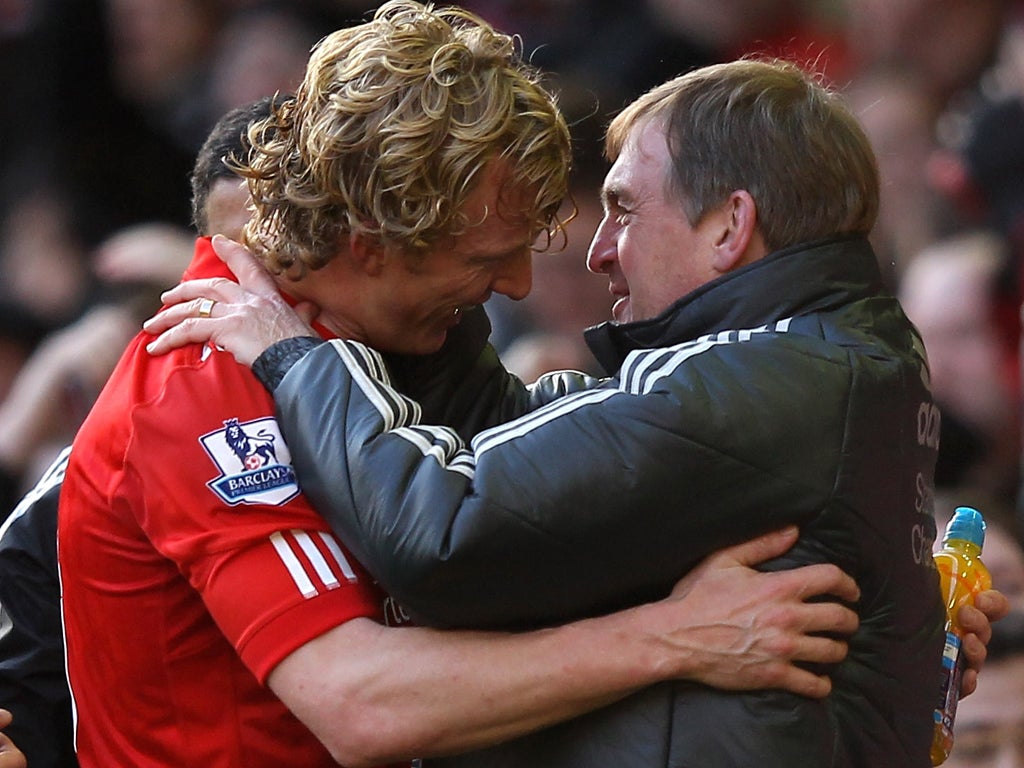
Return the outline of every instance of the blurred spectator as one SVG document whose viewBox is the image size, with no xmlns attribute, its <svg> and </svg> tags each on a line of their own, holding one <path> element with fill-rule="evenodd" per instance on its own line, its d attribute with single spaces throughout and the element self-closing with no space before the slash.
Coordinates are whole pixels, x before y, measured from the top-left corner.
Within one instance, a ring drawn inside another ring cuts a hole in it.
<svg viewBox="0 0 1024 768">
<path fill-rule="evenodd" d="M 96 250 L 96 271 L 105 278 L 103 297 L 76 321 L 47 336 L 21 368 L 0 405 L 0 520 L 9 513 L 18 499 L 64 446 L 70 443 L 129 340 L 136 334 L 142 321 L 159 307 L 159 292 L 178 281 L 193 252 L 195 233 L 168 225 L 152 224 L 134 226 L 115 234 Z M 198 231 L 240 239 L 242 227 L 248 218 L 248 188 L 222 160 L 240 151 L 244 128 L 253 117 L 266 115 L 269 98 L 228 113 L 199 151 L 192 176 L 195 223 Z"/>
<path fill-rule="evenodd" d="M 919 77 L 930 98 L 943 106 L 962 91 L 974 88 L 982 74 L 995 60 L 1001 30 L 1013 3 L 1008 0 L 846 0 L 846 31 L 853 76 L 858 72 L 882 65 L 907 70 Z"/>
<path fill-rule="evenodd" d="M 596 373 L 594 359 L 583 343 L 566 334 L 541 332 L 532 332 L 518 335 L 500 356 L 507 370 L 529 384 L 545 373 L 558 370 L 575 370 Z"/>
<path fill-rule="evenodd" d="M 25 314 L 39 322 L 55 327 L 68 321 L 77 314 L 88 299 L 91 285 L 85 254 L 80 238 L 75 233 L 67 198 L 57 187 L 42 179 L 37 179 L 35 184 L 24 184 L 21 195 L 14 199 L 0 222 L 0 268 L 5 276 L 0 293 L 4 300 L 20 306 Z"/>
<path fill-rule="evenodd" d="M 263 3 L 238 12 L 227 20 L 220 35 L 210 67 L 209 109 L 211 114 L 218 116 L 234 108 L 268 95 L 293 92 L 300 82 L 312 47 L 322 35 L 323 29 L 314 23 L 315 18 L 302 13 L 293 5 Z"/>
<path fill-rule="evenodd" d="M 860 73 L 843 92 L 871 141 L 878 160 L 881 189 L 881 204 L 878 218 L 871 239 L 890 287 L 895 287 L 908 261 L 924 248 L 946 233 L 950 220 L 949 201 L 928 181 L 927 166 L 936 148 L 935 122 L 939 113 L 939 105 L 922 84 L 920 77 L 905 69 L 879 67 Z"/>
<path fill-rule="evenodd" d="M 848 72 L 847 41 L 843 32 L 844 8 L 842 2 L 815 0 L 719 0 L 713 3 L 702 0 L 646 0 L 656 25 L 667 30 L 671 37 L 696 44 L 715 60 L 727 60 L 750 54 L 779 57 L 801 64 L 833 81 L 844 80 Z"/>
<path fill-rule="evenodd" d="M 1017 345 L 1020 329 L 1018 313 L 1024 291 L 1024 271 L 1020 266 L 1024 257 L 1024 134 L 1020 131 L 1024 116 L 1024 5 L 1017 3 L 1018 11 L 1003 29 L 996 62 L 985 74 L 973 92 L 953 105 L 938 120 L 937 127 L 941 144 L 929 165 L 929 181 L 956 204 L 962 220 L 971 225 L 991 227 L 1007 238 L 1012 252 L 999 281 L 1001 326 L 1010 344 Z"/>
<path fill-rule="evenodd" d="M 110 47 L 111 72 L 115 89 L 119 95 L 140 108 L 144 118 L 185 149 L 197 147 L 205 137 L 209 128 L 203 96 L 208 70 L 208 59 L 216 42 L 221 20 L 220 6 L 213 0 L 104 0 Z"/>
<path fill-rule="evenodd" d="M 996 279 L 1007 255 L 1004 240 L 991 232 L 975 232 L 953 236 L 923 250 L 909 263 L 901 281 L 899 296 L 907 314 L 921 332 L 928 354 L 932 390 L 943 415 L 935 483 L 940 487 L 974 487 L 1006 501 L 1015 498 L 1019 461 L 1019 441 L 1018 430 L 1019 392 L 1015 350 L 1008 348 L 998 330 L 994 297 Z"/>
<path fill-rule="evenodd" d="M 1015 651 L 998 655 L 993 653 L 987 661 L 976 692 L 959 703 L 955 724 L 955 740 L 951 755 L 944 764 L 944 768 L 1024 768 L 1024 705 L 1021 694 L 1024 689 L 1024 643 L 1017 637 Z M 994 625 L 994 635 L 1001 632 L 1002 623 Z"/>
<path fill-rule="evenodd" d="M 158 222 L 131 226 L 114 234 L 97 248 L 93 257 L 93 268 L 100 279 L 109 283 L 150 283 L 154 285 L 170 287 L 178 282 L 191 257 L 195 240 L 194 232 L 186 228 Z M 243 202 L 242 212 L 247 195 L 240 190 L 239 194 Z"/>
<path fill-rule="evenodd" d="M 5 479 L 3 483 L 13 495 L 4 498 L 0 521 L 6 516 L 29 485 L 73 437 L 129 340 L 137 333 L 142 320 L 159 305 L 155 291 L 149 301 L 132 311 L 130 306 L 113 304 L 95 306 L 79 320 L 48 336 L 20 371 L 8 395 L 0 405 L 0 473 Z"/>
</svg>

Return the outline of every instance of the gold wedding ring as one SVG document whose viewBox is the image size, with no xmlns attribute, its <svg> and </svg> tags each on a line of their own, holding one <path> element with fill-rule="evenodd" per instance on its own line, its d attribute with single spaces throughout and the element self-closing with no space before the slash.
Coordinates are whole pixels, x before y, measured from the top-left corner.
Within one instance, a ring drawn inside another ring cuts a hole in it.
<svg viewBox="0 0 1024 768">
<path fill-rule="evenodd" d="M 200 302 L 198 313 L 198 316 L 202 318 L 207 318 L 211 317 L 213 307 L 216 301 L 208 298 L 203 298 Z"/>
</svg>

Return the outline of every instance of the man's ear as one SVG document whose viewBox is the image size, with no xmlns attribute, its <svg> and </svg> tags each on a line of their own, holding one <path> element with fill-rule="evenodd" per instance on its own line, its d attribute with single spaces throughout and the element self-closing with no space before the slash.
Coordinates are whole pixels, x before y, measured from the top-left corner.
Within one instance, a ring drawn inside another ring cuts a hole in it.
<svg viewBox="0 0 1024 768">
<path fill-rule="evenodd" d="M 755 202 L 747 190 L 737 190 L 732 192 L 720 211 L 722 224 L 721 229 L 717 234 L 717 239 L 713 245 L 714 251 L 712 261 L 713 268 L 720 273 L 724 274 L 759 258 L 763 255 L 757 230 L 757 212 Z"/>
<path fill-rule="evenodd" d="M 370 276 L 378 276 L 382 270 L 388 256 L 387 250 L 376 236 L 361 232 L 354 232 L 349 234 L 349 246 L 353 261 L 356 266 Z"/>
</svg>

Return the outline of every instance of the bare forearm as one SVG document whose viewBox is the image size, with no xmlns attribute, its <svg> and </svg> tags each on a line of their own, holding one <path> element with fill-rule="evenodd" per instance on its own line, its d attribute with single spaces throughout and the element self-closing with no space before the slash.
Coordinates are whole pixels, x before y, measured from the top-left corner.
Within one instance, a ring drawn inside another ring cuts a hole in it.
<svg viewBox="0 0 1024 768">
<path fill-rule="evenodd" d="M 457 753 L 503 741 L 602 706 L 658 679 L 667 665 L 656 642 L 650 642 L 640 630 L 643 608 L 549 630 L 520 634 L 441 632 L 424 628 L 390 629 L 362 620 L 351 621 L 294 653 L 271 674 L 270 685 L 346 766 L 369 765 L 412 757 Z M 299 665 L 308 670 L 308 674 L 294 674 Z M 314 652 L 319 658 L 300 658 Z"/>
<path fill-rule="evenodd" d="M 845 657 L 846 644 L 820 635 L 851 634 L 858 624 L 855 612 L 833 602 L 804 602 L 821 594 L 852 602 L 860 596 L 854 581 L 832 565 L 814 565 L 791 571 L 760 573 L 749 566 L 781 554 L 796 540 L 796 529 L 787 529 L 714 554 L 680 581 L 667 599 L 596 619 L 585 620 L 553 629 L 517 634 L 384 628 L 367 619 L 352 620 L 298 649 L 275 668 L 268 681 L 273 690 L 346 766 L 372 765 L 419 755 L 450 754 L 500 742 L 594 709 L 658 680 L 686 678 L 729 689 L 779 688 L 814 697 L 828 695 L 830 683 L 797 663 L 832 664 Z"/>
</svg>

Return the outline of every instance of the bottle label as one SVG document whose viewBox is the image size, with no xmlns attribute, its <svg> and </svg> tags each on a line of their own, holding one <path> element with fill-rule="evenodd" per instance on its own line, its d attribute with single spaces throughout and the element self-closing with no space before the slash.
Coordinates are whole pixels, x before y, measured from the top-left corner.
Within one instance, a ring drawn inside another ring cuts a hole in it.
<svg viewBox="0 0 1024 768">
<path fill-rule="evenodd" d="M 942 662 L 942 686 L 939 706 L 934 713 L 935 725 L 941 725 L 946 731 L 952 731 L 959 695 L 961 678 L 963 669 L 963 658 L 961 652 L 961 638 L 955 633 L 947 630 Z"/>
</svg>

